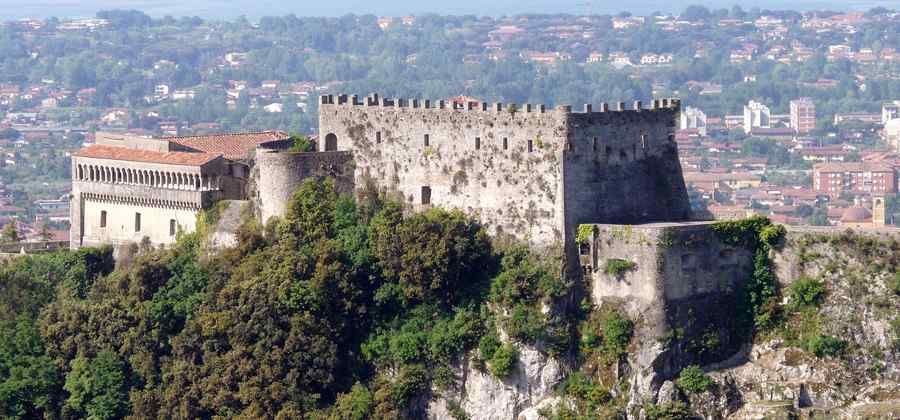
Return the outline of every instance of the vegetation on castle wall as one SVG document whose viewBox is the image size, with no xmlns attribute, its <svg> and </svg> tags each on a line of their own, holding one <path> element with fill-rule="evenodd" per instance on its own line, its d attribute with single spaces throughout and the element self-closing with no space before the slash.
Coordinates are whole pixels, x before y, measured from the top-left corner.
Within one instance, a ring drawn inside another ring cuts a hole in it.
<svg viewBox="0 0 900 420">
<path fill-rule="evenodd" d="M 302 135 L 295 135 L 297 134 L 289 136 L 292 143 L 288 151 L 293 153 L 304 152 L 312 152 L 316 150 L 316 144 L 306 136 Z"/>
<path fill-rule="evenodd" d="M 615 258 L 611 258 L 606 260 L 604 268 L 604 272 L 609 275 L 617 278 L 623 276 L 626 272 L 636 269 L 637 264 L 631 261 Z"/>
<path fill-rule="evenodd" d="M 584 244 L 588 242 L 594 233 L 595 231 L 595 226 L 588 224 L 583 224 L 578 226 L 576 236 L 576 243 L 580 244 Z"/>
<path fill-rule="evenodd" d="M 730 245 L 743 247 L 754 253 L 754 259 L 753 270 L 749 280 L 741 292 L 743 297 L 739 300 L 738 315 L 742 324 L 748 331 L 754 328 L 765 330 L 774 328 L 779 320 L 780 307 L 779 298 L 780 293 L 769 256 L 769 252 L 783 243 L 785 232 L 784 226 L 772 224 L 769 219 L 761 216 L 754 216 L 749 218 L 735 221 L 724 221 L 713 223 L 712 228 L 723 242 Z"/>
</svg>

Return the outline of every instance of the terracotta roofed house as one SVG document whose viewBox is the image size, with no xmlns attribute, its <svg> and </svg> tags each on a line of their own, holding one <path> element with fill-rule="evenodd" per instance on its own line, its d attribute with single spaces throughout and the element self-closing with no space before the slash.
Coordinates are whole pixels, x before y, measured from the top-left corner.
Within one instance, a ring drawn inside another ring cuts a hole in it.
<svg viewBox="0 0 900 420">
<path fill-rule="evenodd" d="M 173 243 L 179 231 L 191 232 L 195 229 L 197 213 L 221 200 L 247 199 L 247 188 L 253 151 L 260 145 L 290 142 L 289 135 L 282 132 L 273 132 L 219 134 L 204 136 L 152 138 L 125 134 L 97 133 L 95 144 L 89 145 L 72 154 L 72 184 L 70 241 L 73 248 L 106 244 L 116 245 L 149 241 L 154 244 Z"/>
</svg>

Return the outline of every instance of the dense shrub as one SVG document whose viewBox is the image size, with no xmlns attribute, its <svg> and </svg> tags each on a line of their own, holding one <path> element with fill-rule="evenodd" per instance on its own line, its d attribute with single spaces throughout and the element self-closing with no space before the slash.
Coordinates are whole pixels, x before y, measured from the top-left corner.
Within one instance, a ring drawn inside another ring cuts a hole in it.
<svg viewBox="0 0 900 420">
<path fill-rule="evenodd" d="M 825 286 L 823 281 L 813 278 L 804 276 L 799 278 L 790 285 L 788 293 L 790 304 L 793 308 L 816 306 L 823 300 L 825 292 Z"/>
<path fill-rule="evenodd" d="M 692 393 L 702 393 L 712 388 L 716 384 L 711 378 L 707 376 L 699 366 L 695 365 L 691 365 L 683 369 L 682 369 L 676 382 L 680 388 Z"/>
<path fill-rule="evenodd" d="M 627 272 L 632 270 L 636 268 L 636 263 L 629 261 L 615 258 L 611 258 L 606 260 L 604 271 L 607 274 L 616 277 L 620 277 Z"/>
<path fill-rule="evenodd" d="M 896 295 L 900 295 L 900 273 L 896 273 L 888 282 L 889 289 Z"/>
<path fill-rule="evenodd" d="M 645 407 L 646 420 L 689 420 L 695 418 L 686 404 L 680 401 L 674 401 L 665 404 L 659 405 L 652 404 Z"/>
<path fill-rule="evenodd" d="M 65 390 L 70 394 L 65 404 L 75 412 L 84 414 L 88 418 L 102 420 L 124 417 L 129 408 L 129 404 L 127 395 L 125 365 L 116 355 L 108 351 L 103 351 L 91 359 L 80 357 L 73 360 L 70 372 L 65 383 Z"/>
<path fill-rule="evenodd" d="M 841 355 L 847 347 L 847 341 L 828 335 L 823 335 L 819 334 L 807 338 L 803 344 L 804 349 L 814 354 L 818 357 L 834 356 Z"/>
<path fill-rule="evenodd" d="M 505 378 L 512 372 L 518 357 L 518 352 L 512 344 L 504 344 L 497 348 L 488 363 L 489 369 L 493 375 L 499 378 Z"/>
</svg>

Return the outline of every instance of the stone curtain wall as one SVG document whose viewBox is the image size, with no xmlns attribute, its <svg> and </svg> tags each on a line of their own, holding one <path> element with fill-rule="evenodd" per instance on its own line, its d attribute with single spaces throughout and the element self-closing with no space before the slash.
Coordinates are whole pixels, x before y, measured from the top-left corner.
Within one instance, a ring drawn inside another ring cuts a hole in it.
<svg viewBox="0 0 900 420">
<path fill-rule="evenodd" d="M 438 101 L 386 99 L 373 95 L 366 98 L 327 95 L 320 98 L 320 147 L 353 151 L 356 162 L 356 185 L 364 185 L 369 179 L 386 191 L 397 192 L 414 211 L 430 207 L 457 208 L 479 217 L 493 234 L 507 233 L 540 245 L 565 240 L 579 223 L 681 220 L 689 218 L 689 203 L 672 134 L 680 105 L 676 100 L 654 101 L 650 109 L 626 111 L 620 103 L 613 112 L 603 103 L 595 110 L 589 106 L 577 114 L 565 105 L 551 110 L 542 105 L 470 103 L 455 105 Z"/>
<path fill-rule="evenodd" d="M 256 151 L 254 171 L 255 187 L 250 189 L 256 193 L 253 198 L 256 202 L 260 218 L 264 223 L 272 217 L 284 215 L 288 203 L 294 192 L 305 179 L 312 177 L 323 179 L 327 177 L 333 178 L 338 191 L 344 193 L 352 193 L 354 189 L 353 176 L 353 155 L 348 152 L 321 152 L 305 153 L 289 152 L 276 146 L 272 148 L 258 147 Z"/>
<path fill-rule="evenodd" d="M 398 194 L 414 210 L 424 210 L 430 207 L 457 208 L 477 216 L 493 234 L 506 233 L 538 243 L 549 243 L 562 239 L 563 209 L 561 159 L 567 133 L 566 112 L 562 110 L 543 110 L 538 107 L 466 104 L 460 109 L 453 109 L 452 105 L 422 101 L 395 102 L 385 99 L 367 98 L 367 105 L 331 103 L 325 97 L 320 108 L 320 139 L 334 134 L 339 150 L 352 150 L 356 164 L 356 184 L 363 185 L 370 180 L 383 190 Z"/>
</svg>

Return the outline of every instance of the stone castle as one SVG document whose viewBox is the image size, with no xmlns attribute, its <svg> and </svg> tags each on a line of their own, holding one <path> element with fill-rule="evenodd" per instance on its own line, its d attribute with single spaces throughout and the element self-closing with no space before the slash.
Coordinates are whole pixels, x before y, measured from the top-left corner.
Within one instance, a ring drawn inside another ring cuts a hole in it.
<svg viewBox="0 0 900 420">
<path fill-rule="evenodd" d="M 414 211 L 435 207 L 460 209 L 480 219 L 493 234 L 508 234 L 535 244 L 549 244 L 569 239 L 581 223 L 635 223 L 688 220 L 690 209 L 673 135 L 681 103 L 676 99 L 653 100 L 648 108 L 636 101 L 627 110 L 625 104 L 586 106 L 579 113 L 566 106 L 549 109 L 543 105 L 389 99 L 374 94 L 367 97 L 325 95 L 320 97 L 318 151 L 309 153 L 290 152 L 291 141 L 287 133 L 273 132 L 190 137 L 144 138 L 99 134 L 97 142 L 73 154 L 72 247 L 143 241 L 161 244 L 172 243 L 178 230 L 193 231 L 197 212 L 221 200 L 248 200 L 255 203 L 262 221 L 283 214 L 294 190 L 305 178 L 332 176 L 340 190 L 350 192 L 368 185 L 399 197 Z"/>
</svg>

